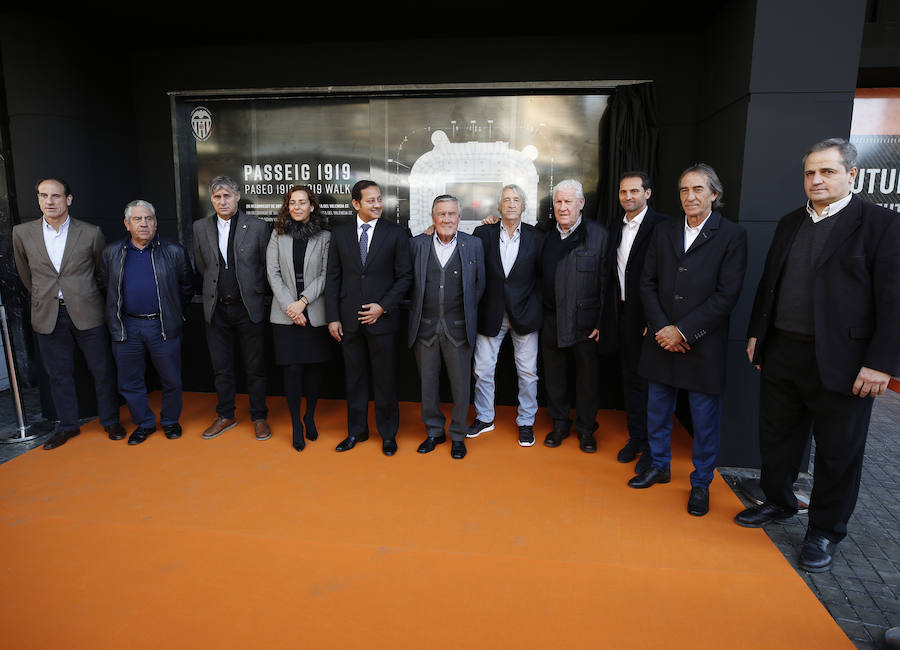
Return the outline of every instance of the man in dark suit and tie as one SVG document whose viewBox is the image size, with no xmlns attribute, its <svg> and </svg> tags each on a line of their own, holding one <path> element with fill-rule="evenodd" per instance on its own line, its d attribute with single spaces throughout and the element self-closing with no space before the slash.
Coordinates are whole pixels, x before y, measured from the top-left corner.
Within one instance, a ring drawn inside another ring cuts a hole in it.
<svg viewBox="0 0 900 650">
<path fill-rule="evenodd" d="M 399 305 L 412 283 L 408 233 L 397 224 L 381 218 L 382 200 L 380 189 L 373 180 L 361 180 L 351 190 L 352 205 L 357 212 L 356 220 L 334 227 L 326 274 L 325 307 L 330 335 L 341 343 L 345 364 L 348 417 L 348 435 L 336 448 L 337 452 L 349 450 L 369 436 L 367 420 L 370 371 L 374 371 L 374 393 L 376 425 L 381 436 L 383 454 L 390 456 L 397 452 L 396 435 L 400 425 L 396 381 L 396 336 L 400 320 Z"/>
<path fill-rule="evenodd" d="M 499 201 L 500 222 L 477 226 L 473 234 L 480 239 L 484 249 L 486 282 L 485 292 L 478 309 L 478 334 L 474 351 L 475 403 L 476 416 L 466 436 L 472 438 L 494 429 L 495 370 L 501 345 L 507 334 L 511 336 L 518 379 L 518 441 L 521 446 L 532 446 L 535 442 L 533 426 L 538 406 L 537 400 L 539 331 L 543 317 L 540 289 L 539 264 L 543 234 L 534 227 L 521 221 L 526 208 L 525 192 L 518 185 L 510 184 L 502 189 Z"/>
<path fill-rule="evenodd" d="M 641 295 L 648 324 L 638 368 L 639 373 L 648 379 L 648 436 L 652 466 L 628 482 L 629 487 L 642 488 L 670 481 L 672 419 L 679 389 L 686 391 L 690 402 L 694 438 L 692 459 L 695 468 L 690 477 L 692 487 L 687 506 L 688 514 L 704 516 L 709 510 L 709 488 L 717 462 L 720 435 L 722 394 L 724 388 L 729 317 L 740 295 L 747 259 L 747 238 L 744 229 L 723 217 L 716 209 L 720 205 L 723 192 L 721 181 L 711 166 L 701 163 L 685 169 L 679 180 L 680 199 L 686 218 L 663 221 L 654 228 L 641 277 Z"/>
<path fill-rule="evenodd" d="M 432 210 L 434 235 L 422 234 L 412 239 L 410 244 L 414 277 L 408 331 L 408 343 L 414 350 L 421 378 L 421 413 L 427 436 L 417 451 L 425 454 L 446 441 L 445 425 L 446 419 L 440 408 L 440 375 L 442 360 L 451 384 L 453 406 L 449 433 L 452 441 L 451 456 L 459 460 L 466 455 L 465 439 L 467 431 L 466 420 L 469 406 L 471 359 L 477 333 L 478 303 L 484 291 L 485 281 L 484 257 L 481 239 L 458 231 L 460 215 L 458 198 L 443 194 L 434 199 Z"/>
<path fill-rule="evenodd" d="M 623 219 L 614 221 L 611 229 L 609 258 L 613 275 L 610 284 L 616 294 L 608 298 L 616 308 L 618 349 L 622 374 L 629 439 L 617 456 L 618 462 L 627 463 L 640 456 L 634 470 L 638 475 L 650 468 L 650 456 L 647 435 L 647 380 L 638 373 L 638 363 L 644 333 L 647 323 L 640 294 L 640 278 L 653 229 L 660 222 L 667 218 L 648 205 L 652 190 L 650 178 L 645 172 L 633 171 L 622 175 L 619 186 L 619 201 L 625 212 Z"/>
<path fill-rule="evenodd" d="M 80 348 L 94 377 L 99 419 L 111 440 L 122 440 L 126 434 L 119 421 L 119 407 L 115 369 L 105 324 L 104 301 L 98 282 L 104 239 L 99 227 L 71 218 L 68 212 L 73 200 L 72 191 L 63 179 L 47 178 L 35 186 L 42 217 L 13 227 L 13 250 L 16 267 L 26 289 L 31 295 L 31 320 L 42 362 L 49 378 L 50 392 L 59 422 L 56 432 L 44 445 L 45 449 L 55 449 L 80 432 L 78 406 L 74 379 L 75 347 Z"/>
<path fill-rule="evenodd" d="M 798 566 L 813 573 L 830 569 L 836 547 L 845 536 L 858 494 L 865 445 L 874 397 L 884 392 L 892 375 L 900 370 L 900 215 L 855 197 L 850 190 L 858 173 L 856 148 L 844 139 L 831 139 L 815 144 L 803 158 L 805 188 L 808 204 L 782 218 L 777 226 L 756 295 L 748 329 L 747 358 L 760 370 L 760 419 L 761 484 L 766 502 L 740 512 L 734 520 L 744 527 L 758 527 L 770 521 L 790 519 L 799 509 L 792 485 L 805 451 L 811 422 L 815 443 L 815 478 L 809 506 L 808 527 Z"/>
<path fill-rule="evenodd" d="M 216 407 L 217 417 L 201 436 L 208 440 L 237 425 L 235 418 L 235 343 L 240 345 L 245 371 L 255 438 L 260 441 L 270 439 L 272 432 L 267 422 L 266 387 L 266 371 L 264 353 L 265 322 L 268 315 L 264 300 L 268 287 L 266 277 L 266 253 L 271 227 L 265 222 L 238 209 L 240 193 L 237 183 L 231 177 L 219 176 L 210 181 L 209 192 L 215 214 L 195 221 L 193 225 L 193 247 L 195 264 L 203 280 L 202 296 L 207 338 L 218 401 Z"/>
</svg>

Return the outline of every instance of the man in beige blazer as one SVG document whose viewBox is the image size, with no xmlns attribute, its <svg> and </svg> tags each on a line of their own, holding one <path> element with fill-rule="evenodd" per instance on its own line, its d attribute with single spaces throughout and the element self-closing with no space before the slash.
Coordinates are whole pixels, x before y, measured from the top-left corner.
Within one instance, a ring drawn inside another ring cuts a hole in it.
<svg viewBox="0 0 900 650">
<path fill-rule="evenodd" d="M 105 242 L 99 227 L 69 217 L 69 210 L 73 197 L 67 182 L 49 177 L 39 182 L 36 187 L 42 218 L 16 225 L 13 230 L 13 250 L 16 267 L 24 285 L 31 295 L 31 318 L 40 356 L 49 379 L 51 395 L 59 420 L 57 431 L 44 445 L 44 449 L 54 449 L 79 433 L 79 415 L 74 376 L 75 346 L 80 348 L 94 377 L 99 419 L 111 440 L 123 440 L 125 432 L 119 421 L 119 401 L 116 389 L 116 377 L 104 316 L 104 301 L 97 284 L 97 272 Z"/>
</svg>

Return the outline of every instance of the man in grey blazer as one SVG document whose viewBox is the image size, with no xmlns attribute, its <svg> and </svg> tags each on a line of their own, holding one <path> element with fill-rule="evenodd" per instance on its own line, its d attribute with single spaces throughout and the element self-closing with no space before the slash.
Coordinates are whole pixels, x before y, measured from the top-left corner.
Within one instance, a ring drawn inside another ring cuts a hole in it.
<svg viewBox="0 0 900 650">
<path fill-rule="evenodd" d="M 264 354 L 266 274 L 266 251 L 270 235 L 268 223 L 239 211 L 240 192 L 236 182 L 228 176 L 218 176 L 211 181 L 209 191 L 215 214 L 195 221 L 193 225 L 193 245 L 195 266 L 203 279 L 202 298 L 208 345 L 214 373 L 214 381 L 218 398 L 216 420 L 201 434 L 205 439 L 213 438 L 235 426 L 235 343 L 239 342 L 246 372 L 251 415 L 256 440 L 267 440 L 273 434 L 267 422 L 266 389 L 266 372 Z"/>
<path fill-rule="evenodd" d="M 116 376 L 105 324 L 104 303 L 97 280 L 102 251 L 106 244 L 99 227 L 69 217 L 69 208 L 74 196 L 65 180 L 48 178 L 39 182 L 36 187 L 42 218 L 16 225 L 13 230 L 13 250 L 16 267 L 26 289 L 31 295 L 31 318 L 39 352 L 49 379 L 51 396 L 59 419 L 57 431 L 44 445 L 44 449 L 55 449 L 80 432 L 78 406 L 74 377 L 75 346 L 80 348 L 94 377 L 100 423 L 113 441 L 125 438 L 125 431 L 119 422 L 119 402 L 116 390 Z"/>
<path fill-rule="evenodd" d="M 477 308 L 485 287 L 485 274 L 483 246 L 479 238 L 458 231 L 460 215 L 458 198 L 448 195 L 435 197 L 432 209 L 434 235 L 421 234 L 411 240 L 411 255 L 414 275 L 408 333 L 408 345 L 414 349 L 421 378 L 421 413 L 428 437 L 418 448 L 419 453 L 428 453 L 447 440 L 444 428 L 446 420 L 440 409 L 439 384 L 442 358 L 450 380 L 453 403 L 449 433 L 452 441 L 451 456 L 459 460 L 466 455 L 465 439 L 467 431 L 466 419 L 469 406 L 471 363 L 473 348 L 477 335 Z"/>
</svg>

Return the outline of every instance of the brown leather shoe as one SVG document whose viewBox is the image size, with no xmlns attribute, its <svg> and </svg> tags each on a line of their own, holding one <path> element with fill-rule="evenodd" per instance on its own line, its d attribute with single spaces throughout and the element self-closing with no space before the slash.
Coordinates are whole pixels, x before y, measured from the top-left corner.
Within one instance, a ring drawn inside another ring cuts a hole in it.
<svg viewBox="0 0 900 650">
<path fill-rule="evenodd" d="M 237 423 L 235 419 L 231 418 L 225 418 L 221 416 L 218 416 L 209 427 L 202 433 L 202 437 L 206 439 L 214 438 L 229 429 L 234 427 Z"/>
<path fill-rule="evenodd" d="M 261 441 L 267 440 L 272 436 L 272 432 L 266 420 L 264 418 L 253 422 L 256 440 Z"/>
</svg>

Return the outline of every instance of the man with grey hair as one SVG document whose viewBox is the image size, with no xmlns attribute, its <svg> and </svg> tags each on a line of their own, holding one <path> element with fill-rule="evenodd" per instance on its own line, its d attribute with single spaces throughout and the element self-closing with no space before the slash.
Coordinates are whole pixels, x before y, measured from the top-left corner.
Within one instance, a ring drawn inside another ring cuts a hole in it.
<svg viewBox="0 0 900 650">
<path fill-rule="evenodd" d="M 457 460 L 465 457 L 466 417 L 469 406 L 470 372 L 473 347 L 476 338 L 478 304 L 484 290 L 484 257 L 481 239 L 458 231 L 460 217 L 459 200 L 450 195 L 440 195 L 434 199 L 432 210 L 434 235 L 421 234 L 411 240 L 410 249 L 413 277 L 408 333 L 408 343 L 414 350 L 420 373 L 422 398 L 421 413 L 427 436 L 417 453 L 428 453 L 446 441 L 445 418 L 440 409 L 440 373 L 443 364 L 450 380 L 453 403 L 449 434 L 452 441 L 451 456 Z"/>
<path fill-rule="evenodd" d="M 722 393 L 724 389 L 729 318 L 740 294 L 747 261 L 747 236 L 743 228 L 725 218 L 717 211 L 723 195 L 722 183 L 711 166 L 701 163 L 687 168 L 679 178 L 679 189 L 684 218 L 661 221 L 654 229 L 641 276 L 641 297 L 648 325 L 637 371 L 648 380 L 647 425 L 651 462 L 650 467 L 630 480 L 628 486 L 640 489 L 670 481 L 672 419 L 679 390 L 686 391 L 690 404 L 693 427 L 693 462 L 695 469 L 690 476 L 691 489 L 687 506 L 688 514 L 704 516 L 709 510 L 709 488 L 717 462 L 721 423 Z"/>
<path fill-rule="evenodd" d="M 193 244 L 195 264 L 203 279 L 202 296 L 207 338 L 218 401 L 215 420 L 202 434 L 202 438 L 213 438 L 236 425 L 235 414 L 235 343 L 240 345 L 245 371 L 255 438 L 260 441 L 270 439 L 272 432 L 267 422 L 266 389 L 266 371 L 264 353 L 264 337 L 267 312 L 264 301 L 268 288 L 266 277 L 266 252 L 271 229 L 268 223 L 239 211 L 240 192 L 236 182 L 228 176 L 218 176 L 209 183 L 209 195 L 216 214 L 195 221 L 193 225 Z"/>
<path fill-rule="evenodd" d="M 102 285 L 106 287 L 106 322 L 113 341 L 112 348 L 118 372 L 119 391 L 126 401 L 133 422 L 137 427 L 128 439 L 128 445 L 138 445 L 156 430 L 156 418 L 150 407 L 145 380 L 146 358 L 148 354 L 160 379 L 162 394 L 160 425 L 168 439 L 180 438 L 182 431 L 179 420 L 182 409 L 181 347 L 184 312 L 193 295 L 193 271 L 186 252 L 181 245 L 158 235 L 155 207 L 147 201 L 135 200 L 126 205 L 124 224 L 129 236 L 107 246 L 103 252 L 100 277 Z"/>
<path fill-rule="evenodd" d="M 873 398 L 884 393 L 892 376 L 900 371 L 900 215 L 852 195 L 851 188 L 858 173 L 856 148 L 848 141 L 835 138 L 816 143 L 803 158 L 804 186 L 809 202 L 779 220 L 758 287 L 748 329 L 747 359 L 760 371 L 760 419 L 761 484 L 766 502 L 741 511 L 734 520 L 744 527 L 759 527 L 771 521 L 790 519 L 799 509 L 792 485 L 803 457 L 811 426 L 815 443 L 815 478 L 809 506 L 808 527 L 798 566 L 813 573 L 830 569 L 836 547 L 847 534 L 847 525 L 856 503 Z"/>
<path fill-rule="evenodd" d="M 596 414 L 599 407 L 598 344 L 607 276 L 607 230 L 597 222 L 582 217 L 585 200 L 581 183 L 571 178 L 560 182 L 554 189 L 552 195 L 556 227 L 546 235 L 541 253 L 543 318 L 541 338 L 548 412 L 553 421 L 553 429 L 545 436 L 544 445 L 557 448 L 569 436 L 572 422 L 569 416 L 571 401 L 568 379 L 570 367 L 574 366 L 576 427 L 580 449 L 588 454 L 598 451 L 593 432 L 597 429 Z"/>
<path fill-rule="evenodd" d="M 486 289 L 478 310 L 478 333 L 474 351 L 475 401 L 476 416 L 466 435 L 471 438 L 494 429 L 495 372 L 501 345 L 506 335 L 510 333 L 518 379 L 518 441 L 521 446 L 532 446 L 535 442 L 533 427 L 537 406 L 537 358 L 542 312 L 538 269 L 543 236 L 534 226 L 521 222 L 526 206 L 525 192 L 518 185 L 510 184 L 502 189 L 498 207 L 501 218 L 499 222 L 477 226 L 473 234 L 481 240 L 485 255 Z"/>
</svg>

